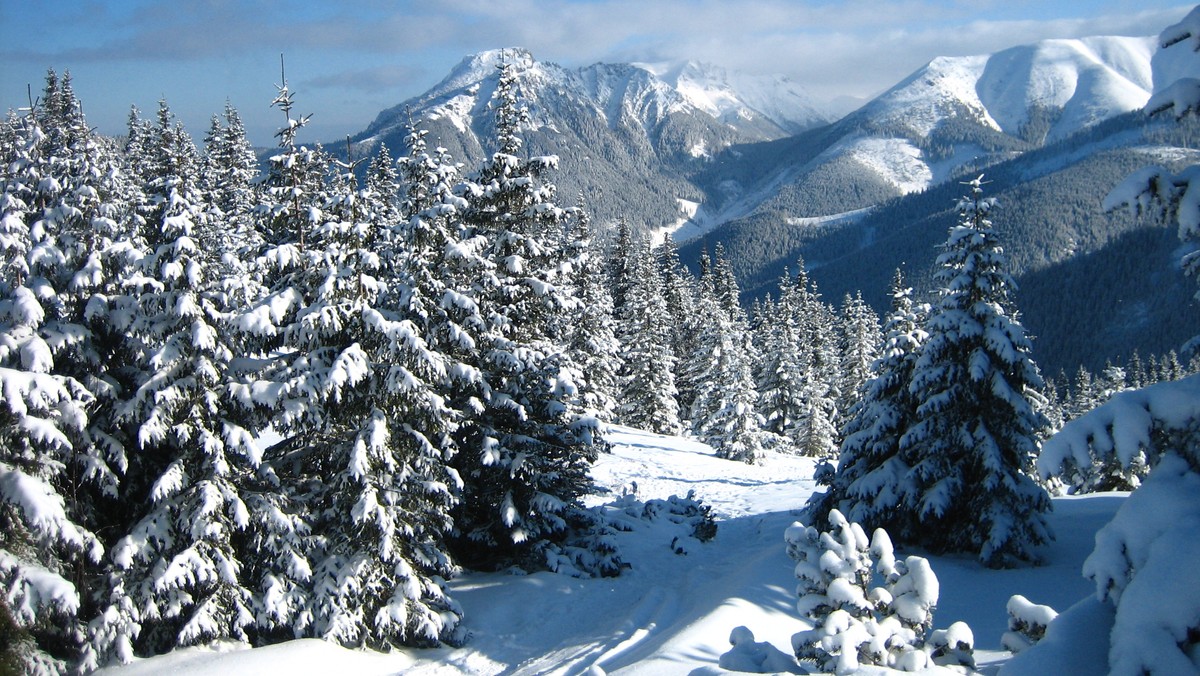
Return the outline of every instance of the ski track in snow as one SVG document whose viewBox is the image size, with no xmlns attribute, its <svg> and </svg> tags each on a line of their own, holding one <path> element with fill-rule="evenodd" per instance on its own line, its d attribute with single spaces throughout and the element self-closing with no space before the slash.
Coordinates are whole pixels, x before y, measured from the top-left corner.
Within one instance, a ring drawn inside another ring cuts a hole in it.
<svg viewBox="0 0 1200 676">
<path fill-rule="evenodd" d="M 814 490 L 812 459 L 772 453 L 756 467 L 716 458 L 709 447 L 694 440 L 612 426 L 607 435 L 614 449 L 597 461 L 592 473 L 600 491 L 586 502 L 592 506 L 610 504 L 633 491 L 639 502 L 692 492 L 712 509 L 719 523 L 716 538 L 706 544 L 684 536 L 682 556 L 672 551 L 672 539 L 685 531 L 662 516 L 654 521 L 629 518 L 635 529 L 615 535 L 630 569 L 618 578 L 579 579 L 557 574 L 469 573 L 449 583 L 450 593 L 463 605 L 470 638 L 463 647 L 402 651 L 389 655 L 347 650 L 317 640 L 296 641 L 253 650 L 224 644 L 214 649 L 185 649 L 110 671 L 123 676 L 169 672 L 200 676 L 211 674 L 326 673 L 443 675 L 594 675 L 720 674 L 719 656 L 729 649 L 728 634 L 740 624 L 752 629 L 756 638 L 789 652 L 791 634 L 801 629 L 795 609 L 793 565 L 784 552 L 783 533 Z M 1056 499 L 1051 523 L 1059 536 L 1042 567 L 989 572 L 968 556 L 929 557 L 942 588 L 934 626 L 942 629 L 957 620 L 965 620 L 975 632 L 979 669 L 990 674 L 1009 657 L 999 648 L 1008 597 L 1017 593 L 1062 611 L 1095 591 L 1079 572 L 1097 530 L 1110 519 L 1126 494 Z M 886 673 L 872 667 L 862 673 Z"/>
</svg>

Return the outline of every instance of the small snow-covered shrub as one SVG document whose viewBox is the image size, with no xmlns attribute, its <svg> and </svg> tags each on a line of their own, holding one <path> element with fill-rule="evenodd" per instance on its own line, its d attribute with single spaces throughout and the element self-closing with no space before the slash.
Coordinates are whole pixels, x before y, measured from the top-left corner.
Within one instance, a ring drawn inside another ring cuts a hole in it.
<svg viewBox="0 0 1200 676">
<path fill-rule="evenodd" d="M 648 500 L 642 508 L 642 517 L 651 521 L 664 517 L 677 524 L 685 524 L 690 526 L 690 535 L 701 542 L 711 541 L 716 536 L 717 526 L 711 512 L 711 506 L 703 504 L 693 491 L 689 491 L 685 498 L 673 495 L 665 500 L 656 499 Z"/>
<path fill-rule="evenodd" d="M 766 642 L 756 642 L 753 632 L 744 626 L 740 626 L 732 630 L 729 640 L 732 647 L 719 658 L 719 666 L 724 670 L 754 673 L 801 673 L 793 657 Z"/>
<path fill-rule="evenodd" d="M 929 666 L 931 658 L 925 639 L 931 627 L 940 586 L 926 559 L 913 556 L 897 561 L 890 539 L 884 529 L 877 529 L 869 542 L 860 525 L 848 522 L 837 509 L 829 512 L 830 530 L 825 533 L 796 522 L 784 532 L 788 555 L 796 561 L 795 574 L 799 581 L 797 609 L 809 626 L 791 637 L 796 659 L 815 662 L 818 669 L 850 674 L 863 664 L 878 665 L 912 672 Z M 947 630 L 955 641 L 971 634 L 965 624 L 957 623 Z"/>
<path fill-rule="evenodd" d="M 934 663 L 941 666 L 961 666 L 973 669 L 975 665 L 973 652 L 974 646 L 974 634 L 966 623 L 960 621 L 952 624 L 945 630 L 936 630 L 931 633 L 928 644 L 931 649 L 930 655 Z"/>
<path fill-rule="evenodd" d="M 567 574 L 577 577 L 617 577 L 625 569 L 631 567 L 623 559 L 615 537 L 614 524 L 606 520 L 598 511 L 578 508 L 570 510 L 567 516 L 571 534 L 560 544 L 550 544 L 545 551 L 547 569 L 553 572 Z"/>
<path fill-rule="evenodd" d="M 1039 642 L 1044 636 L 1047 627 L 1059 613 L 1049 606 L 1034 604 L 1022 595 L 1013 595 L 1006 605 L 1008 616 L 1008 631 L 1002 635 L 1002 644 L 1005 649 L 1015 654 L 1020 652 Z"/>
</svg>

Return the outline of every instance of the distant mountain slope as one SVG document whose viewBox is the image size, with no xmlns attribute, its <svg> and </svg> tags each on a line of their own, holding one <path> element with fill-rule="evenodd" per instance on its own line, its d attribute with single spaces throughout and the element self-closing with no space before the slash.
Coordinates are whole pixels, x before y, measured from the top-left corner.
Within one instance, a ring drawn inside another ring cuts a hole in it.
<svg viewBox="0 0 1200 676">
<path fill-rule="evenodd" d="M 1200 130 L 1200 124 L 1148 120 L 1139 113 L 1127 113 L 1053 144 L 986 168 L 987 194 L 1000 202 L 993 217 L 1021 287 L 1017 300 L 1026 326 L 1035 337 L 1035 356 L 1050 375 L 1061 369 L 1071 373 L 1081 363 L 1097 371 L 1108 358 L 1125 359 L 1135 347 L 1144 355 L 1178 348 L 1188 338 L 1200 332 L 1200 314 L 1189 308 L 1195 285 L 1179 271 L 1180 244 L 1173 229 L 1151 219 L 1136 219 L 1124 213 L 1104 214 L 1099 206 L 1106 193 L 1130 172 L 1150 162 L 1200 162 L 1200 153 L 1186 147 Z M 903 267 L 913 285 L 927 289 L 938 250 L 956 219 L 954 205 L 964 188 L 955 180 L 888 201 L 863 214 L 814 222 L 790 218 L 779 212 L 762 211 L 680 248 L 684 259 L 697 255 L 701 247 L 724 243 L 748 297 L 770 292 L 782 271 L 802 256 L 826 300 L 837 304 L 844 294 L 859 290 L 880 311 L 887 310 L 887 288 L 894 268 Z"/>
<path fill-rule="evenodd" d="M 1153 37 L 1096 37 L 1071 40 L 1048 40 L 988 55 L 938 58 L 826 130 L 798 135 L 799 144 L 786 141 L 731 147 L 700 172 L 694 180 L 707 194 L 700 211 L 706 216 L 705 228 L 683 228 L 680 235 L 699 236 L 726 223 L 768 212 L 784 218 L 820 217 L 866 207 L 893 197 L 924 190 L 974 168 L 983 167 L 1067 137 L 1113 117 L 1142 107 L 1152 88 Z M 789 145 L 792 152 L 778 152 Z"/>
<path fill-rule="evenodd" d="M 774 139 L 828 122 L 833 118 L 798 86 L 783 79 L 744 76 L 692 62 L 673 67 L 626 64 L 597 64 L 576 70 L 536 60 L 524 49 L 486 51 L 466 58 L 444 79 L 426 93 L 381 112 L 368 128 L 352 138 L 361 146 L 387 145 L 395 156 L 403 151 L 403 127 L 410 119 L 429 130 L 431 138 L 470 168 L 490 150 L 492 119 L 490 103 L 501 63 L 511 64 L 516 72 L 519 92 L 532 117 L 524 139 L 531 154 L 558 154 L 563 164 L 554 178 L 560 189 L 560 200 L 572 204 L 580 193 L 600 223 L 610 223 L 624 217 L 636 226 L 652 229 L 671 226 L 682 219 L 679 199 L 701 201 L 702 193 L 686 178 L 729 145 Z"/>
</svg>

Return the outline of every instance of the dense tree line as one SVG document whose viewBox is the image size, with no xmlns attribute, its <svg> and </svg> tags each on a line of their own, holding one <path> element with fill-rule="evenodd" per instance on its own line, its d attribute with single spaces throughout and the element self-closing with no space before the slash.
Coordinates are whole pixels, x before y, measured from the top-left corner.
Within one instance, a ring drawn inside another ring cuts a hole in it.
<svg viewBox="0 0 1200 676">
<path fill-rule="evenodd" d="M 587 360 L 616 346 L 604 323 L 598 261 L 583 211 L 559 206 L 546 175 L 557 159 L 525 156 L 521 149 L 522 108 L 506 68 L 496 97 L 497 150 L 466 176 L 443 150 L 429 151 L 421 130 L 409 129 L 407 155 L 396 162 L 382 152 L 365 168 L 295 141 L 304 122 L 285 83 L 274 102 L 286 120 L 265 176 L 261 176 L 235 109 L 215 118 L 201 151 L 163 103 L 152 121 L 132 110 L 125 144 L 92 133 L 68 77 L 49 73 L 42 99 L 0 124 L 3 276 L 0 280 L 0 381 L 5 390 L 0 458 L 0 562 L 4 615 L 18 627 L 26 666 L 43 671 L 90 668 L 224 637 L 260 644 L 308 636 L 375 648 L 460 641 L 461 610 L 442 585 L 460 566 L 565 570 L 578 574 L 615 575 L 623 565 L 603 523 L 579 502 L 590 487 L 588 468 L 604 446 L 596 417 L 612 409 L 612 374 Z"/>
</svg>

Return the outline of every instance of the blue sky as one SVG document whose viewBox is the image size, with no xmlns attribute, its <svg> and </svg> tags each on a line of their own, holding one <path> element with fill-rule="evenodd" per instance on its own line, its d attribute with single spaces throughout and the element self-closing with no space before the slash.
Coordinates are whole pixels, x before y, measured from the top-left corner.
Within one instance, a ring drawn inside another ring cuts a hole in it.
<svg viewBox="0 0 1200 676">
<path fill-rule="evenodd" d="M 875 95 L 936 56 L 986 53 L 1045 38 L 1096 35 L 1152 35 L 1183 16 L 1192 6 L 1163 0 L 738 0 L 479 0 L 320 2 L 289 0 L 0 0 L 0 111 L 26 105 L 26 84 L 38 94 L 47 69 L 69 70 L 90 122 L 104 133 L 122 133 L 131 104 L 151 114 L 162 97 L 198 138 L 228 98 L 239 110 L 255 143 L 268 144 L 282 114 L 268 107 L 280 78 L 279 54 L 286 54 L 287 76 L 301 112 L 313 114 L 308 138 L 329 140 L 362 130 L 379 112 L 435 85 L 465 54 L 511 45 L 529 48 L 537 59 L 578 67 L 599 61 L 700 60 L 748 72 L 788 74 L 819 97 Z"/>
</svg>

